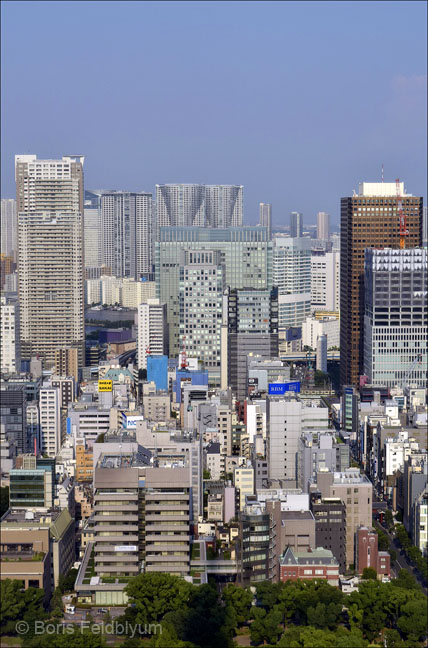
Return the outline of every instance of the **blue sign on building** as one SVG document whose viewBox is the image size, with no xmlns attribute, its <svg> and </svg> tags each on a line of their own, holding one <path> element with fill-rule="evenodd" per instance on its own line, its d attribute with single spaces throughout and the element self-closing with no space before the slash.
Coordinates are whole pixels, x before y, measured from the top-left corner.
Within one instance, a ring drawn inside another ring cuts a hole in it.
<svg viewBox="0 0 428 648">
<path fill-rule="evenodd" d="M 282 395 L 288 392 L 293 392 L 300 393 L 300 384 L 299 380 L 294 382 L 282 383 L 269 383 L 268 389 L 268 393 L 272 395 Z"/>
<path fill-rule="evenodd" d="M 71 426 L 71 418 L 69 417 L 67 417 L 66 422 L 66 431 L 67 435 L 70 435 L 72 431 Z"/>
</svg>

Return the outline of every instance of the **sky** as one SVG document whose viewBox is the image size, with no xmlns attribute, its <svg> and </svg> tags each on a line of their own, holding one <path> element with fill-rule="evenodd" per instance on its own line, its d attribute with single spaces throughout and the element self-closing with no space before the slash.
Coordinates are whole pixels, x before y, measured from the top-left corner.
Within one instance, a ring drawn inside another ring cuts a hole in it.
<svg viewBox="0 0 428 648">
<path fill-rule="evenodd" d="M 340 197 L 351 195 L 361 181 L 380 181 L 383 163 L 385 181 L 403 180 L 409 193 L 426 197 L 427 87 L 427 4 L 423 2 L 25 2 L 2 0 L 2 116 L 1 196 L 15 197 L 14 154 L 34 153 L 40 158 L 55 158 L 70 154 L 85 154 L 85 188 L 154 191 L 156 183 L 244 184 L 244 223 L 257 223 L 259 202 L 271 202 L 274 225 L 288 225 L 290 211 L 302 211 L 305 224 L 315 223 L 317 211 L 329 211 L 333 223 L 339 223 Z"/>
</svg>

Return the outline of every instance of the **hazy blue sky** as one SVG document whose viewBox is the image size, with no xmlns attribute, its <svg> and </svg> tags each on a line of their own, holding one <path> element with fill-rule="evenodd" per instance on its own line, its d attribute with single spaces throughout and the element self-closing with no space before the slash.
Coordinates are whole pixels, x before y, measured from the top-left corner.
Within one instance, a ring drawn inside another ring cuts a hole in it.
<svg viewBox="0 0 428 648">
<path fill-rule="evenodd" d="M 382 162 L 385 167 L 385 180 L 403 179 L 409 192 L 426 197 L 426 81 L 426 2 L 157 2 L 17 2 L 2 2 L 2 197 L 14 197 L 14 154 L 34 153 L 41 157 L 60 157 L 66 153 L 85 154 L 85 187 L 154 191 L 155 183 L 186 182 L 244 184 L 245 222 L 257 222 L 259 201 L 272 202 L 275 224 L 287 223 L 290 210 L 303 211 L 305 223 L 314 222 L 317 210 L 329 211 L 337 223 L 341 196 L 350 194 L 360 181 L 380 181 Z"/>
</svg>

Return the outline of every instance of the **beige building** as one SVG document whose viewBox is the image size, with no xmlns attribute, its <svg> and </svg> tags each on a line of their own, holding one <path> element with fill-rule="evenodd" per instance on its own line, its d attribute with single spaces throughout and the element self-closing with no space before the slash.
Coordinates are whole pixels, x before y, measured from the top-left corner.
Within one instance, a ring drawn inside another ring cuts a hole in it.
<svg viewBox="0 0 428 648">
<path fill-rule="evenodd" d="M 356 531 L 359 526 L 364 526 L 371 527 L 372 519 L 373 488 L 372 484 L 365 474 L 360 474 L 359 468 L 350 468 L 342 472 L 317 472 L 317 483 L 318 489 L 321 493 L 323 498 L 340 498 L 345 505 L 346 509 L 346 566 L 354 564 L 355 556 L 355 537 Z"/>
<path fill-rule="evenodd" d="M 1 568 L 1 579 L 9 578 L 23 580 L 25 584 L 25 588 L 35 586 L 36 580 L 39 587 L 43 587 L 48 596 L 58 584 L 60 575 L 66 575 L 73 565 L 75 558 L 75 540 L 74 521 L 67 509 L 60 510 L 56 509 L 28 510 L 10 509 L 3 518 L 1 524 L 1 541 L 0 546 Z"/>
<path fill-rule="evenodd" d="M 79 367 L 84 365 L 84 303 L 83 268 L 82 218 L 79 213 L 39 213 L 20 213 L 18 217 L 18 292 L 20 307 L 21 354 L 23 359 L 29 359 L 36 354 L 43 357 L 47 366 L 55 365 L 55 354 L 58 349 L 72 346 L 77 348 Z"/>
<path fill-rule="evenodd" d="M 77 384 L 79 380 L 78 370 L 79 366 L 79 354 L 77 348 L 69 347 L 63 347 L 65 348 L 60 348 L 55 351 L 55 367 L 54 371 L 55 375 L 63 377 L 73 376 Z"/>
</svg>

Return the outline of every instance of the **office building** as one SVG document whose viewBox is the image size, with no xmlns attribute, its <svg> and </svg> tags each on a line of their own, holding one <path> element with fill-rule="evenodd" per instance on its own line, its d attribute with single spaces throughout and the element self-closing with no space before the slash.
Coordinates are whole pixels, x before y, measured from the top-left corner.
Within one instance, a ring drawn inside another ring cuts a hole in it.
<svg viewBox="0 0 428 648">
<path fill-rule="evenodd" d="M 268 231 L 268 239 L 270 240 L 272 236 L 272 205 L 268 203 L 259 203 L 259 224 L 262 226 L 267 227 Z"/>
<path fill-rule="evenodd" d="M 318 311 L 322 310 L 335 312 L 340 310 L 340 253 L 336 251 L 327 252 L 317 248 L 312 250 L 311 257 L 311 308 Z"/>
<path fill-rule="evenodd" d="M 278 290 L 274 288 L 262 290 L 253 289 L 245 290 L 226 290 L 223 301 L 223 320 L 225 324 L 222 330 L 222 363 L 227 361 L 227 383 L 223 387 L 231 386 L 233 392 L 238 400 L 244 400 L 248 394 L 248 369 L 247 362 L 249 354 L 257 355 L 265 359 L 277 357 L 278 351 Z M 223 353 L 227 351 L 227 360 L 223 357 Z"/>
<path fill-rule="evenodd" d="M 10 471 L 10 494 L 9 499 L 11 508 L 51 508 L 54 504 L 56 472 L 55 471 L 55 459 L 39 459 L 34 455 L 23 454 L 17 457 L 16 464 L 16 468 Z"/>
<path fill-rule="evenodd" d="M 73 347 L 67 347 L 63 348 L 60 348 L 55 351 L 55 355 L 54 374 L 61 377 L 73 377 L 77 384 L 79 381 L 79 362 L 78 349 Z"/>
<path fill-rule="evenodd" d="M 166 304 L 161 303 L 159 299 L 148 299 L 146 303 L 140 304 L 138 308 L 138 328 L 137 337 L 138 369 L 147 369 L 147 355 L 159 356 L 168 355 L 167 351 L 168 347 L 168 334 Z"/>
<path fill-rule="evenodd" d="M 341 404 L 341 410 L 342 418 L 341 423 L 342 429 L 350 435 L 355 435 L 354 438 L 356 438 L 356 435 L 359 429 L 359 418 L 360 398 L 357 389 L 351 386 L 344 385 L 342 389 Z"/>
<path fill-rule="evenodd" d="M 327 335 L 323 334 L 317 337 L 316 346 L 316 367 L 317 371 L 320 371 L 327 374 Z"/>
<path fill-rule="evenodd" d="M 424 556 L 428 556 L 428 492 L 426 487 L 416 499 L 414 504 L 413 527 L 413 532 L 412 534 L 413 542 L 420 550 Z"/>
<path fill-rule="evenodd" d="M 426 449 L 419 452 L 413 452 L 404 460 L 403 491 L 403 523 L 407 531 L 414 541 L 415 521 L 415 507 L 421 494 L 425 493 L 428 479 L 428 457 Z"/>
<path fill-rule="evenodd" d="M 51 387 L 43 387 L 40 391 L 40 401 L 39 399 L 40 414 L 41 452 L 48 455 L 48 457 L 54 457 L 58 454 L 61 447 L 61 420 L 60 411 L 61 407 L 60 398 L 60 392 L 59 388 Z"/>
<path fill-rule="evenodd" d="M 239 514 L 239 530 L 240 554 L 239 569 L 237 579 L 239 584 L 243 586 L 251 585 L 261 581 L 277 579 L 277 567 L 274 550 L 275 544 L 274 530 L 269 513 L 263 511 L 258 503 L 247 505 Z"/>
<path fill-rule="evenodd" d="M 298 326 L 310 315 L 311 303 L 311 240 L 306 238 L 294 238 L 274 237 L 273 242 L 273 285 L 278 287 L 279 330 L 284 330 L 290 327 Z"/>
<path fill-rule="evenodd" d="M 341 340 L 340 347 L 341 351 L 340 376 L 341 385 L 359 385 L 359 376 L 363 374 L 364 338 L 364 252 L 366 248 L 400 248 L 399 217 L 397 211 L 397 183 L 360 183 L 358 194 L 341 199 L 341 238 L 340 265 L 341 299 L 340 308 Z M 408 235 L 405 244 L 408 249 L 420 247 L 422 242 L 422 215 L 423 203 L 422 198 L 405 193 L 403 183 L 398 183 L 398 191 L 401 196 L 403 210 L 407 220 Z"/>
<path fill-rule="evenodd" d="M 317 239 L 321 240 L 328 241 L 330 237 L 330 215 L 325 212 L 318 212 L 317 217 Z"/>
<path fill-rule="evenodd" d="M 208 372 L 210 384 L 220 386 L 220 366 L 221 320 L 223 293 L 225 288 L 224 279 L 224 268 L 221 262 L 221 255 L 219 251 L 202 250 L 182 251 L 180 270 L 179 296 L 180 304 L 180 337 L 182 341 L 182 350 L 186 352 L 187 356 L 197 358 Z"/>
<path fill-rule="evenodd" d="M 56 349 L 72 346 L 77 348 L 79 367 L 84 365 L 84 303 L 82 217 L 79 212 L 49 213 L 30 212 L 18 214 L 18 291 L 20 310 L 21 358 L 27 360 L 36 355 L 40 355 L 49 367 L 54 364 Z"/>
<path fill-rule="evenodd" d="M 13 199 L 1 199 L 1 246 L 0 250 L 2 255 L 16 260 L 17 244 L 17 232 L 16 209 L 16 201 Z"/>
<path fill-rule="evenodd" d="M 138 280 L 141 275 L 152 271 L 152 194 L 144 192 L 135 193 L 116 191 L 114 192 L 103 192 L 101 196 L 101 224 L 102 260 L 103 264 L 111 268 L 112 274 L 117 277 L 131 277 Z"/>
<path fill-rule="evenodd" d="M 67 509 L 35 510 L 25 510 L 11 508 L 1 520 L 1 579 L 23 580 L 25 589 L 29 587 L 45 588 L 45 592 L 49 601 L 49 595 L 59 583 L 60 576 L 66 575 L 72 567 L 75 560 L 75 539 L 74 520 Z"/>
<path fill-rule="evenodd" d="M 103 262 L 103 257 L 101 233 L 101 196 L 102 192 L 98 191 L 91 191 L 85 190 L 84 195 L 84 255 L 85 267 L 96 268 L 101 266 Z"/>
<path fill-rule="evenodd" d="M 370 384 L 382 384 L 388 387 L 412 385 L 425 388 L 427 384 L 428 372 L 428 355 L 427 350 L 428 328 L 427 297 L 427 250 L 422 248 L 414 249 L 370 249 L 366 250 L 364 283 L 365 295 L 364 334 L 364 372 Z"/>
<path fill-rule="evenodd" d="M 424 205 L 423 209 L 423 213 L 422 232 L 422 246 L 427 249 L 428 245 L 428 207 Z"/>
<path fill-rule="evenodd" d="M 338 443 L 332 433 L 326 432 L 319 434 L 308 432 L 302 434 L 298 442 L 298 477 L 297 484 L 304 492 L 308 492 L 309 484 L 312 480 L 316 479 L 316 472 L 327 469 L 333 472 L 342 472 L 349 468 L 350 457 L 349 450 L 349 445 L 342 443 Z"/>
<path fill-rule="evenodd" d="M 21 368 L 20 357 L 19 334 L 19 305 L 17 300 L 1 296 L 0 301 L 1 325 L 0 348 L 0 352 L 1 372 L 12 373 L 12 374 L 19 373 Z"/>
<path fill-rule="evenodd" d="M 182 261 L 182 251 L 219 251 L 222 256 L 222 264 L 224 268 L 224 283 L 232 289 L 246 289 L 251 288 L 264 289 L 272 287 L 271 266 L 271 246 L 267 239 L 267 229 L 259 227 L 224 228 L 222 229 L 189 227 L 162 227 L 160 231 L 160 241 L 156 245 L 156 271 L 157 297 L 167 304 L 167 313 L 169 329 L 169 351 L 171 357 L 177 357 L 181 350 L 180 329 L 180 268 Z"/>
<path fill-rule="evenodd" d="M 360 474 L 359 469 L 354 468 L 350 468 L 342 472 L 317 472 L 317 489 L 323 498 L 337 497 L 346 505 L 346 565 L 355 564 L 355 534 L 359 526 L 370 526 L 372 521 L 373 485 L 365 474 Z"/>
<path fill-rule="evenodd" d="M 251 465 L 246 466 L 238 467 L 234 467 L 234 485 L 239 494 L 239 507 L 241 511 L 244 509 L 246 502 L 246 497 L 254 494 L 254 470 Z"/>
<path fill-rule="evenodd" d="M 24 384 L 16 384 L 2 381 L 0 387 L 0 398 L 1 402 L 0 419 L 0 423 L 5 426 L 5 430 L 10 438 L 14 441 L 18 453 L 21 454 L 27 452 L 27 427 L 26 418 L 27 396 Z"/>
<path fill-rule="evenodd" d="M 338 349 L 340 342 L 340 325 L 339 318 L 331 316 L 326 316 L 322 318 L 309 317 L 303 322 L 301 338 L 303 347 L 307 346 L 314 350 L 316 349 L 317 339 L 321 336 L 325 336 L 327 339 L 327 349 L 335 348 Z"/>
<path fill-rule="evenodd" d="M 82 218 L 84 211 L 83 174 L 84 156 L 66 156 L 59 160 L 38 160 L 36 155 L 15 155 L 15 169 L 17 214 L 28 213 L 40 214 L 44 213 L 79 214 Z"/>
<path fill-rule="evenodd" d="M 267 456 L 269 467 L 269 480 L 283 480 L 292 482 L 292 487 L 296 487 L 298 476 L 298 463 L 299 441 L 303 431 L 328 430 L 328 409 L 319 402 L 312 400 L 301 399 L 296 394 L 289 392 L 282 396 L 270 396 L 267 400 Z"/>
<path fill-rule="evenodd" d="M 346 509 L 345 505 L 340 498 L 322 498 L 320 493 L 315 492 L 311 494 L 310 507 L 315 519 L 315 546 L 324 548 L 330 550 L 339 563 L 340 573 L 345 573 L 346 569 Z"/>
<path fill-rule="evenodd" d="M 290 212 L 290 236 L 293 238 L 298 238 L 303 236 L 303 214 L 298 212 Z"/>
</svg>

